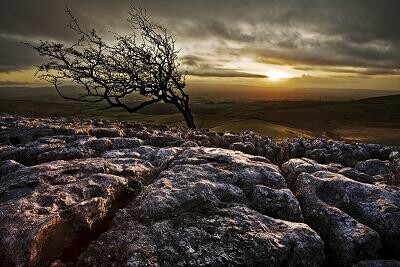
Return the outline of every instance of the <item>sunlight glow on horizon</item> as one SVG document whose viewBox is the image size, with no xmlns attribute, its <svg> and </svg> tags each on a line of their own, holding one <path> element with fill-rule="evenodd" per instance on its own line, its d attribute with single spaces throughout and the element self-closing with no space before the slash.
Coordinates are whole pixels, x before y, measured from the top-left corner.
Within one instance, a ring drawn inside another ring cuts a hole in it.
<svg viewBox="0 0 400 267">
<path fill-rule="evenodd" d="M 278 81 L 284 79 L 288 79 L 293 78 L 296 76 L 292 74 L 291 73 L 280 70 L 272 69 L 266 73 L 268 77 L 269 80 L 274 81 Z"/>
</svg>

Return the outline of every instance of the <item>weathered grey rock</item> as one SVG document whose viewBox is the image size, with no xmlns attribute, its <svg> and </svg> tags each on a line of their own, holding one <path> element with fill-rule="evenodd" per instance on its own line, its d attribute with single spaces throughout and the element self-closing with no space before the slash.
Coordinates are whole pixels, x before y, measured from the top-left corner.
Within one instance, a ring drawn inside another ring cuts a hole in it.
<svg viewBox="0 0 400 267">
<path fill-rule="evenodd" d="M 320 163 L 339 163 L 348 167 L 354 167 L 357 162 L 372 159 L 387 160 L 392 152 L 396 150 L 394 147 L 372 144 L 352 143 L 351 144 L 340 141 L 320 139 L 308 140 L 300 138 L 296 138 L 296 139 L 282 143 L 280 146 L 285 159 L 284 161 L 297 157 L 299 158 L 306 157 L 314 160 Z"/>
<path fill-rule="evenodd" d="M 235 150 L 241 151 L 248 154 L 255 154 L 256 149 L 255 148 L 254 144 L 250 142 L 241 142 L 237 143 L 234 143 L 230 145 L 230 149 Z"/>
<path fill-rule="evenodd" d="M 278 143 L 252 132 L 238 133 L 215 133 L 205 129 L 198 130 L 102 120 L 83 120 L 59 118 L 25 118 L 0 114 L 0 266 L 28 265 L 41 266 L 50 264 L 57 266 L 74 265 L 80 256 L 79 264 L 89 266 L 172 266 L 218 266 L 222 265 L 273 266 L 301 266 L 368 264 L 372 266 L 385 266 L 396 261 L 382 261 L 391 258 L 399 260 L 399 211 L 400 163 L 399 148 L 373 144 L 349 143 L 334 140 L 297 138 Z M 323 262 L 323 237 L 328 260 Z"/>
<path fill-rule="evenodd" d="M 124 149 L 129 149 L 138 147 L 144 144 L 144 143 L 141 139 L 135 138 L 125 138 L 120 137 L 111 139 L 112 141 L 112 148 L 113 150 Z"/>
<path fill-rule="evenodd" d="M 374 183 L 375 181 L 375 179 L 371 176 L 357 170 L 353 168 L 348 167 L 346 168 L 340 169 L 340 171 L 338 173 L 343 175 L 356 181 L 358 181 L 364 183 Z"/>
<path fill-rule="evenodd" d="M 225 133 L 222 138 L 224 143 L 231 144 L 239 142 L 242 142 L 243 140 L 243 138 L 237 135 L 230 133 Z"/>
<path fill-rule="evenodd" d="M 186 141 L 179 146 L 181 147 L 197 147 L 199 146 L 197 142 L 189 140 L 190 141 Z"/>
<path fill-rule="evenodd" d="M 252 156 L 246 156 L 242 153 L 219 149 L 201 148 L 192 148 L 184 151 L 175 159 L 169 165 L 169 169 L 161 172 L 157 180 L 149 186 L 150 193 L 146 194 L 146 200 L 137 208 L 143 210 L 143 216 L 147 216 L 154 219 L 169 216 L 174 212 L 182 212 L 179 207 L 188 208 L 202 201 L 210 201 L 217 206 L 227 201 L 232 201 L 236 203 L 248 203 L 256 185 L 263 185 L 275 189 L 277 195 L 280 189 L 286 189 L 286 184 L 277 167 L 269 163 L 263 158 Z M 158 206 L 154 214 L 152 214 L 153 206 Z M 166 184 L 170 184 L 170 187 L 165 187 Z M 286 191 L 280 193 L 287 195 Z M 291 216 L 296 217 L 297 213 Z M 296 213 L 299 208 L 297 205 Z"/>
<path fill-rule="evenodd" d="M 299 158 L 303 157 L 305 152 L 305 148 L 301 139 L 293 139 L 295 140 L 282 142 L 280 145 L 280 149 L 276 157 L 276 162 L 281 164 L 292 158 Z"/>
<path fill-rule="evenodd" d="M 52 136 L 54 135 L 54 131 L 52 129 L 48 129 L 44 128 L 45 129 L 38 128 L 34 128 L 19 134 L 18 135 L 10 136 L 10 139 L 11 143 L 16 144 L 25 144 L 33 141 L 39 138 L 40 137 L 48 136 Z"/>
<path fill-rule="evenodd" d="M 364 161 L 360 162 L 359 161 L 355 167 L 358 171 L 363 172 L 367 174 L 372 176 L 380 174 L 385 174 L 389 173 L 389 163 L 387 162 L 376 159 L 372 159 Z"/>
<path fill-rule="evenodd" d="M 110 139 L 106 138 L 101 138 L 97 139 L 94 139 L 89 141 L 84 145 L 90 148 L 100 152 L 104 152 L 110 150 L 113 146 L 113 144 Z"/>
<path fill-rule="evenodd" d="M 6 160 L 4 161 L 0 161 L 0 177 L 7 174 L 15 171 L 25 166 L 13 160 Z"/>
<path fill-rule="evenodd" d="M 322 165 L 312 161 L 303 159 L 293 159 L 282 165 L 283 171 L 291 182 L 291 189 L 300 203 L 305 221 L 324 239 L 328 258 L 332 261 L 345 265 L 365 259 L 373 259 L 379 256 L 382 245 L 385 253 L 392 255 L 398 255 L 400 246 L 400 192 L 399 188 L 382 185 L 374 185 L 357 182 L 355 178 L 350 179 L 342 175 L 328 171 L 338 172 L 333 169 L 329 170 L 328 165 Z M 345 168 L 338 171 L 344 174 L 349 173 L 349 169 Z M 350 173 L 356 174 L 361 177 L 360 172 L 355 171 Z M 387 166 L 381 164 L 378 166 Z"/>
<path fill-rule="evenodd" d="M 371 155 L 367 148 L 363 147 L 360 147 L 353 150 L 352 155 L 357 161 L 363 161 L 367 160 L 371 158 Z"/>
<path fill-rule="evenodd" d="M 82 233 L 90 234 L 103 227 L 113 215 L 117 209 L 123 207 L 132 196 L 141 189 L 141 185 L 148 183 L 153 179 L 157 172 L 157 161 L 145 160 L 140 158 L 146 149 L 145 148 L 125 158 L 97 158 L 67 161 L 55 161 L 31 167 L 23 168 L 1 177 L 0 190 L 0 249 L 0 266 L 42 266 L 63 255 L 75 241 L 81 238 Z M 166 153 L 157 153 L 153 154 L 153 159 Z"/>
<path fill-rule="evenodd" d="M 121 137 L 125 135 L 123 131 L 123 130 L 116 128 L 95 128 L 90 131 L 90 134 L 99 138 L 104 137 Z"/>
<path fill-rule="evenodd" d="M 320 164 L 313 160 L 305 158 L 301 158 L 303 159 L 292 159 L 286 162 L 282 165 L 282 172 L 285 177 L 286 181 L 288 185 L 292 185 L 295 181 L 297 179 L 298 175 L 304 172 L 307 173 L 313 173 L 322 170 L 327 170 L 337 172 L 341 169 L 341 165 L 333 164 L 324 165 Z"/>
<path fill-rule="evenodd" d="M 240 152 L 213 148 L 200 148 L 196 149 L 190 149 L 186 150 L 172 163 L 171 167 L 178 165 L 186 165 L 190 168 L 186 169 L 189 173 L 191 165 L 196 165 L 210 163 L 218 166 L 219 163 L 221 167 L 229 168 L 230 174 L 228 175 L 221 173 L 220 179 L 222 178 L 231 183 L 239 184 L 242 189 L 250 188 L 255 184 L 262 184 L 275 189 L 287 188 L 285 180 L 281 174 L 279 169 L 276 165 L 271 164 L 269 160 L 263 157 L 246 155 Z"/>
<path fill-rule="evenodd" d="M 339 163 L 349 167 L 354 167 L 357 162 L 357 161 L 352 154 L 350 149 L 346 149 L 345 147 L 336 146 L 338 145 L 336 144 L 329 148 L 329 149 L 331 156 L 331 162 Z"/>
<path fill-rule="evenodd" d="M 358 263 L 353 265 L 353 267 L 400 267 L 400 263 L 399 261 L 391 260 L 370 260 L 368 261 L 362 261 Z"/>
<path fill-rule="evenodd" d="M 41 144 L 37 142 L 32 143 L 28 143 L 31 145 L 23 146 L 17 146 L 19 147 L 11 146 L 3 146 L 0 150 L 0 160 L 13 160 L 21 164 L 30 166 L 41 163 L 39 157 L 47 152 L 60 149 L 64 146 L 61 144 Z"/>
<path fill-rule="evenodd" d="M 70 246 L 79 236 L 80 231 L 91 231 L 112 212 L 112 205 L 116 205 L 117 198 L 126 197 L 129 193 L 128 181 L 118 176 L 100 174 L 100 169 L 78 179 L 70 174 L 78 173 L 86 166 L 62 162 L 53 162 L 37 167 L 25 168 L 23 172 L 10 174 L 15 178 L 2 177 L 6 182 L 2 184 L 1 191 L 0 222 L 0 265 L 5 266 L 39 266 L 49 264 L 51 259 L 61 256 L 64 250 Z M 83 162 L 92 166 L 100 163 L 95 161 Z"/>
<path fill-rule="evenodd" d="M 323 196 L 332 194 L 329 185 L 336 177 L 320 178 L 302 172 L 296 180 L 292 188 L 294 193 L 301 205 L 305 221 L 309 225 L 321 236 L 325 243 L 328 262 L 334 262 L 338 265 L 346 265 L 360 261 L 360 260 L 374 258 L 378 257 L 382 247 L 379 235 L 373 230 L 354 219 L 339 209 L 335 207 L 335 202 L 326 200 Z"/>
<path fill-rule="evenodd" d="M 253 190 L 251 198 L 251 207 L 256 210 L 263 214 L 276 218 L 282 219 L 295 222 L 304 222 L 302 213 L 300 207 L 299 203 L 290 190 L 286 189 L 277 190 L 261 185 L 256 185 Z"/>
<path fill-rule="evenodd" d="M 231 266 L 258 265 L 318 266 L 324 260 L 323 244 L 316 233 L 304 224 L 285 221 L 275 218 L 280 217 L 285 219 L 302 220 L 299 206 L 290 191 L 286 189 L 286 184 L 277 167 L 271 164 L 264 158 L 246 155 L 239 152 L 218 149 L 202 148 L 192 148 L 184 150 L 154 182 L 150 185 L 126 208 L 119 211 L 110 229 L 92 244 L 80 257 L 78 265 L 83 266 L 210 266 L 227 265 Z M 270 201 L 264 202 L 269 197 L 275 197 L 282 200 L 279 204 Z M 263 204 L 256 206 L 259 212 L 252 209 L 258 200 Z"/>
<path fill-rule="evenodd" d="M 305 157 L 316 161 L 322 163 L 326 163 L 331 162 L 331 154 L 329 154 L 327 150 L 323 148 L 318 148 L 320 149 L 307 150 L 304 156 Z"/>
<path fill-rule="evenodd" d="M 128 214 L 119 213 L 115 219 L 123 222 L 116 225 L 95 242 L 81 255 L 78 266 L 245 266 L 277 266 L 281 265 L 296 266 L 319 266 L 323 260 L 323 244 L 317 235 L 304 224 L 297 224 L 274 219 L 264 216 L 245 207 L 236 206 L 212 211 L 206 206 L 198 206 L 196 210 L 163 220 L 152 223 L 129 220 Z"/>
</svg>

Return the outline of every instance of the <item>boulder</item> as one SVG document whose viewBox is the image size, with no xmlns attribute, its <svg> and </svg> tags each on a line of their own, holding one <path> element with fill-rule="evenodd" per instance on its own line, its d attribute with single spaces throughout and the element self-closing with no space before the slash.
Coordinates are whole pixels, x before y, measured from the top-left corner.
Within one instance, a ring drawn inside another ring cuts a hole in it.
<svg viewBox="0 0 400 267">
<path fill-rule="evenodd" d="M 250 206 L 261 213 L 272 217 L 286 220 L 296 222 L 304 222 L 303 216 L 300 207 L 299 203 L 290 190 L 286 189 L 282 189 L 278 190 L 274 189 L 261 185 L 256 185 L 253 190 L 251 198 L 252 201 Z"/>
<path fill-rule="evenodd" d="M 377 258 L 382 248 L 380 237 L 378 233 L 354 219 L 343 211 L 335 207 L 335 203 L 329 202 L 324 202 L 325 199 L 321 199 L 321 194 L 325 194 L 324 189 L 324 183 L 332 182 L 330 180 L 320 179 L 309 174 L 301 173 L 292 188 L 295 195 L 301 205 L 305 221 L 313 229 L 321 236 L 325 243 L 326 254 L 328 262 L 335 262 L 337 265 L 344 266 L 366 259 L 372 259 Z M 327 192 L 327 195 L 333 192 Z"/>
<path fill-rule="evenodd" d="M 400 267 L 400 263 L 399 261 L 391 260 L 368 260 L 366 261 L 362 261 L 358 263 L 353 265 L 353 267 Z"/>
<path fill-rule="evenodd" d="M 112 149 L 115 150 L 124 149 L 128 149 L 135 148 L 140 146 L 144 144 L 143 140 L 136 138 L 126 138 L 119 137 L 111 139 L 112 141 Z"/>
<path fill-rule="evenodd" d="M 230 145 L 230 149 L 235 150 L 236 150 L 249 154 L 255 154 L 256 149 L 255 148 L 254 144 L 250 142 L 238 142 Z"/>
<path fill-rule="evenodd" d="M 278 220 L 265 216 L 246 207 L 236 206 L 212 210 L 206 205 L 199 205 L 195 210 L 153 222 L 135 220 L 129 209 L 118 213 L 116 220 L 122 222 L 113 224 L 112 228 L 93 243 L 89 247 L 79 258 L 78 266 L 279 266 L 283 265 L 292 266 L 320 266 L 323 261 L 323 244 L 319 237 L 307 225 Z"/>
<path fill-rule="evenodd" d="M 121 137 L 125 135 L 124 131 L 120 129 L 116 128 L 93 128 L 90 132 L 90 134 L 99 138 L 106 137 Z"/>
<path fill-rule="evenodd" d="M 6 160 L 4 161 L 0 161 L 0 177 L 7 174 L 15 171 L 25 166 L 13 160 Z"/>
<path fill-rule="evenodd" d="M 97 233 L 106 226 L 117 210 L 125 205 L 143 187 L 140 185 L 149 183 L 157 172 L 158 162 L 163 162 L 163 159 L 156 159 L 157 151 L 152 150 L 154 161 L 147 159 L 140 159 L 146 157 L 145 148 L 125 158 L 94 158 L 65 161 L 54 161 L 30 167 L 20 168 L 15 171 L 1 177 L 0 190 L 0 249 L 0 266 L 44 266 L 50 264 L 53 259 L 65 257 L 73 258 L 80 254 L 86 243 L 97 237 Z M 158 155 L 168 154 L 164 152 Z"/>
<path fill-rule="evenodd" d="M 327 165 L 322 165 L 308 160 L 293 159 L 282 165 L 283 172 L 287 177 L 291 189 L 301 206 L 305 222 L 311 226 L 324 240 L 327 253 L 327 258 L 344 265 L 355 263 L 362 260 L 373 259 L 379 257 L 381 248 L 386 255 L 399 255 L 400 241 L 400 190 L 395 187 L 379 184 L 375 185 L 359 182 L 363 179 L 351 179 L 341 174 L 349 173 L 360 175 L 357 171 L 351 172 L 346 168 L 336 171 Z"/>
<path fill-rule="evenodd" d="M 304 172 L 307 173 L 311 173 L 322 170 L 337 171 L 342 167 L 341 165 L 333 164 L 324 165 L 320 164 L 313 160 L 305 158 L 297 158 L 289 160 L 282 165 L 282 172 L 285 177 L 287 183 L 290 185 L 294 183 L 298 176 L 300 174 Z"/>
<path fill-rule="evenodd" d="M 351 179 L 364 183 L 371 183 L 371 184 L 375 182 L 375 179 L 371 176 L 359 171 L 356 169 L 348 167 L 340 169 L 338 173 L 343 175 Z"/>
<path fill-rule="evenodd" d="M 390 169 L 389 168 L 389 162 L 376 159 L 369 159 L 371 160 L 362 161 L 357 163 L 355 167 L 358 171 L 365 173 L 372 176 L 381 174 L 385 174 L 389 173 Z"/>
<path fill-rule="evenodd" d="M 324 260 L 323 243 L 315 232 L 305 224 L 286 221 L 278 218 L 302 221 L 299 204 L 287 188 L 286 184 L 277 167 L 269 163 L 266 159 L 228 150 L 204 148 L 187 148 L 171 162 L 168 169 L 164 170 L 131 204 L 118 212 L 110 229 L 88 247 L 79 259 L 78 266 L 126 266 L 130 265 L 141 266 L 217 266 L 221 265 L 238 266 L 246 265 L 251 266 L 259 265 L 319 266 Z M 282 199 L 278 205 L 268 198 Z"/>
</svg>

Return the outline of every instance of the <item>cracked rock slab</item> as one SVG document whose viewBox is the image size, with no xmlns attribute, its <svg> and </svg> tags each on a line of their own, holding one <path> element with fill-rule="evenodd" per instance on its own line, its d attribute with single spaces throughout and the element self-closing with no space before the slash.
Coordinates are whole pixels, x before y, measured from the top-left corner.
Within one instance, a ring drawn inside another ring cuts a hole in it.
<svg viewBox="0 0 400 267">
<path fill-rule="evenodd" d="M 400 257 L 398 240 L 400 167 L 399 147 L 372 144 L 350 143 L 334 140 L 297 138 L 280 143 L 252 132 L 236 133 L 215 133 L 206 129 L 192 130 L 182 128 L 103 120 L 84 120 L 61 118 L 28 118 L 0 114 L 0 266 L 59 266 L 79 264 L 85 266 L 219 266 L 224 265 L 277 266 L 316 266 L 325 265 L 396 266 Z"/>
<path fill-rule="evenodd" d="M 323 243 L 317 234 L 305 224 L 287 220 L 302 221 L 299 204 L 287 188 L 285 181 L 278 168 L 264 158 L 246 155 L 242 153 L 221 149 L 200 148 L 187 148 L 170 163 L 169 168 L 160 173 L 157 179 L 150 185 L 129 205 L 118 212 L 110 229 L 88 247 L 80 257 L 78 266 L 212 266 L 227 265 L 231 266 L 258 265 L 318 266 L 324 261 Z M 269 195 L 283 200 L 279 208 L 271 201 L 266 201 Z M 257 198 L 265 204 L 254 207 Z"/>
<path fill-rule="evenodd" d="M 45 266 L 52 260 L 63 256 L 81 238 L 96 232 L 113 217 L 116 210 L 124 206 L 137 193 L 141 190 L 141 185 L 148 183 L 158 171 L 159 163 L 166 159 L 165 155 L 173 155 L 176 151 L 156 151 L 145 147 L 131 152 L 131 156 L 123 158 L 93 158 L 65 161 L 54 161 L 30 167 L 19 168 L 15 171 L 0 177 L 0 266 Z M 145 157 L 152 152 L 154 161 Z"/>
<path fill-rule="evenodd" d="M 400 255 L 400 192 L 399 188 L 382 184 L 374 184 L 362 183 L 338 173 L 347 173 L 349 171 L 336 173 L 328 170 L 329 166 L 319 164 L 311 160 L 293 159 L 284 164 L 283 168 L 292 182 L 292 191 L 300 203 L 305 221 L 309 225 L 321 236 L 325 243 L 328 259 L 342 265 L 346 265 L 364 260 L 379 258 L 383 254 L 390 256 Z M 381 164 L 377 166 L 387 166 Z"/>
</svg>

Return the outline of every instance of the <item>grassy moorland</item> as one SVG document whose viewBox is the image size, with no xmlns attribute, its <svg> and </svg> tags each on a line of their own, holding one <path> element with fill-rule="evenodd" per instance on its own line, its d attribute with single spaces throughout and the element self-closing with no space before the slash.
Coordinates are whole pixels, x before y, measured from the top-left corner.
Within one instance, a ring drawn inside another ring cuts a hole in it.
<svg viewBox="0 0 400 267">
<path fill-rule="evenodd" d="M 358 90 L 343 90 L 331 91 L 318 89 L 308 90 L 304 89 L 280 91 L 275 89 L 262 91 L 249 88 L 246 92 L 240 91 L 233 91 L 191 90 L 193 110 L 198 128 L 209 128 L 214 131 L 245 131 L 249 130 L 272 137 L 277 140 L 299 136 L 323 136 L 339 139 L 392 144 L 400 144 L 400 95 L 393 92 Z M 112 109 L 99 111 L 100 105 L 90 105 L 83 103 L 67 101 L 58 96 L 53 88 L 0 88 L 0 112 L 31 116 L 59 116 L 127 120 L 139 122 L 173 125 L 183 125 L 181 117 L 172 106 L 160 104 L 145 108 L 138 113 L 130 114 L 118 109 Z M 68 91 L 75 92 L 71 87 Z M 394 94 L 389 96 L 381 95 Z"/>
</svg>

